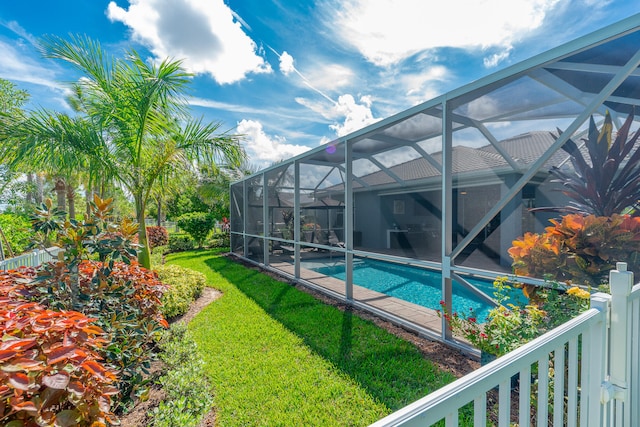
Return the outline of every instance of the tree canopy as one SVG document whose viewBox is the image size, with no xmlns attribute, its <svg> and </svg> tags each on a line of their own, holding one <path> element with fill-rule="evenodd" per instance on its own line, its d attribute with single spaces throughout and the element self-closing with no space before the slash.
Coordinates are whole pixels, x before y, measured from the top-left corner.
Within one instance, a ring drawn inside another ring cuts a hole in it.
<svg viewBox="0 0 640 427">
<path fill-rule="evenodd" d="M 139 224 L 139 242 L 143 247 L 138 256 L 142 266 L 149 266 L 149 251 L 144 223 L 145 208 L 155 184 L 177 172 L 192 173 L 200 164 L 211 168 L 217 165 L 239 166 L 245 158 L 240 136 L 221 131 L 221 123 L 195 119 L 189 113 L 185 99 L 192 76 L 182 68 L 181 61 L 166 60 L 156 64 L 144 61 L 136 51 L 131 50 L 122 58 L 115 58 L 107 54 L 98 42 L 82 36 L 75 36 L 67 40 L 53 35 L 42 41 L 41 50 L 45 57 L 62 60 L 76 68 L 83 76 L 70 85 L 72 96 L 68 99 L 77 111 L 75 116 L 41 110 L 30 113 L 27 118 L 3 125 L 0 129 L 0 139 L 4 142 L 0 151 L 0 159 L 10 159 L 15 163 L 27 160 L 37 164 L 89 171 L 90 175 L 112 180 L 125 188 L 134 200 L 137 220 Z"/>
</svg>

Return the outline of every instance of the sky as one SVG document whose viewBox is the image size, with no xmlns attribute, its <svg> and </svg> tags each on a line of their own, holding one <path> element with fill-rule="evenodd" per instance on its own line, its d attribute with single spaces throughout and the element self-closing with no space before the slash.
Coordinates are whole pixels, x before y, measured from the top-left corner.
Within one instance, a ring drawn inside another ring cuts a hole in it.
<svg viewBox="0 0 640 427">
<path fill-rule="evenodd" d="M 149 62 L 178 58 L 193 76 L 187 94 L 192 116 L 223 124 L 220 129 L 243 136 L 243 143 L 251 164 L 261 168 L 299 154 L 550 49 L 640 12 L 639 0 L 296 0 L 34 0 L 0 0 L 0 76 L 31 94 L 26 110 L 44 109 L 74 114 L 66 101 L 68 83 L 81 77 L 66 64 L 41 57 L 37 46 L 45 36 L 85 35 L 100 42 L 105 50 L 120 58 L 133 49 Z"/>
</svg>

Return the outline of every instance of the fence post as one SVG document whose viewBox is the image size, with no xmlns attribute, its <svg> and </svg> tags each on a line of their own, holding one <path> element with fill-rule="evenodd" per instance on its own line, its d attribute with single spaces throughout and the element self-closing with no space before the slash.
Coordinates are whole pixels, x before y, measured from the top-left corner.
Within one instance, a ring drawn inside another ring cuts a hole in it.
<svg viewBox="0 0 640 427">
<path fill-rule="evenodd" d="M 588 374 L 583 377 L 587 381 L 582 385 L 583 391 L 581 405 L 586 405 L 586 418 L 588 421 L 586 425 L 596 427 L 607 425 L 604 421 L 607 417 L 605 414 L 605 408 L 602 391 L 603 380 L 608 376 L 607 363 L 608 359 L 609 325 L 609 319 L 611 295 L 607 293 L 598 292 L 591 295 L 590 302 L 590 307 L 599 310 L 603 315 L 603 320 L 599 328 L 592 328 L 589 333 L 590 338 L 591 348 L 588 352 L 588 357 L 589 363 L 587 367 Z"/>
<path fill-rule="evenodd" d="M 616 269 L 610 271 L 611 311 L 611 317 L 609 351 L 609 377 L 605 384 L 605 388 L 608 392 L 609 397 L 615 399 L 615 405 L 612 409 L 613 425 L 618 426 L 631 426 L 630 413 L 630 403 L 628 399 L 629 364 L 628 345 L 628 299 L 633 286 L 633 273 L 627 270 L 627 263 L 616 263 Z"/>
</svg>

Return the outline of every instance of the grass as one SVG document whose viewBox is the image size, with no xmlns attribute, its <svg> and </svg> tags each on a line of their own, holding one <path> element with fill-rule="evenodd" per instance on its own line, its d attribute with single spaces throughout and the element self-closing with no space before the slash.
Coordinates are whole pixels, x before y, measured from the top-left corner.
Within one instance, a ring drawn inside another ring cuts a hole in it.
<svg viewBox="0 0 640 427">
<path fill-rule="evenodd" d="M 189 327 L 206 363 L 206 370 L 215 388 L 215 402 L 219 426 L 279 425 L 288 426 L 293 425 L 352 426 L 367 425 L 444 385 L 456 379 L 450 374 L 439 370 L 412 345 L 348 311 L 343 311 L 325 304 L 287 284 L 236 263 L 213 251 L 194 251 L 169 255 L 167 261 L 202 272 L 207 276 L 208 285 L 224 291 L 224 296 L 206 308 L 190 323 Z"/>
</svg>

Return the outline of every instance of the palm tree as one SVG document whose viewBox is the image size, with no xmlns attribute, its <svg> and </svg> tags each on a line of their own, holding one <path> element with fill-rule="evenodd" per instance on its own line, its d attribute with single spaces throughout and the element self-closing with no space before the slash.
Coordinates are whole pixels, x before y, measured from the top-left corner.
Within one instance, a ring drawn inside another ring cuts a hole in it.
<svg viewBox="0 0 640 427">
<path fill-rule="evenodd" d="M 3 143 L 0 149 L 0 159 L 14 169 L 42 170 L 55 180 L 60 192 L 59 204 L 64 205 L 65 198 L 69 200 L 70 218 L 76 217 L 72 205 L 75 186 L 82 178 L 86 187 L 107 176 L 111 176 L 110 166 L 100 154 L 107 146 L 91 122 L 82 117 L 70 117 L 66 114 L 49 112 L 44 110 L 35 110 L 23 119 L 6 123 L 0 127 L 0 139 Z"/>
<path fill-rule="evenodd" d="M 168 168 L 190 172 L 198 163 L 239 165 L 245 157 L 238 135 L 218 134 L 221 123 L 204 123 L 200 120 L 195 120 L 188 115 L 184 95 L 191 76 L 181 66 L 181 61 L 166 60 L 157 65 L 146 62 L 134 51 L 130 51 L 125 59 L 115 59 L 106 55 L 100 44 L 86 37 L 72 37 L 70 42 L 56 36 L 45 39 L 40 48 L 46 57 L 66 61 L 82 73 L 83 77 L 71 85 L 73 95 L 70 99 L 73 105 L 83 116 L 79 121 L 91 128 L 93 134 L 84 141 L 64 137 L 56 141 L 43 142 L 39 137 L 33 138 L 36 143 L 69 145 L 72 151 L 82 153 L 81 158 L 99 165 L 105 176 L 111 176 L 127 190 L 134 200 L 137 220 L 139 224 L 139 242 L 142 246 L 139 256 L 140 263 L 147 268 L 151 265 L 145 225 L 145 209 L 153 187 Z M 73 132 L 75 119 L 60 120 L 61 125 L 69 124 Z M 46 121 L 40 120 L 38 124 L 46 126 Z"/>
</svg>

